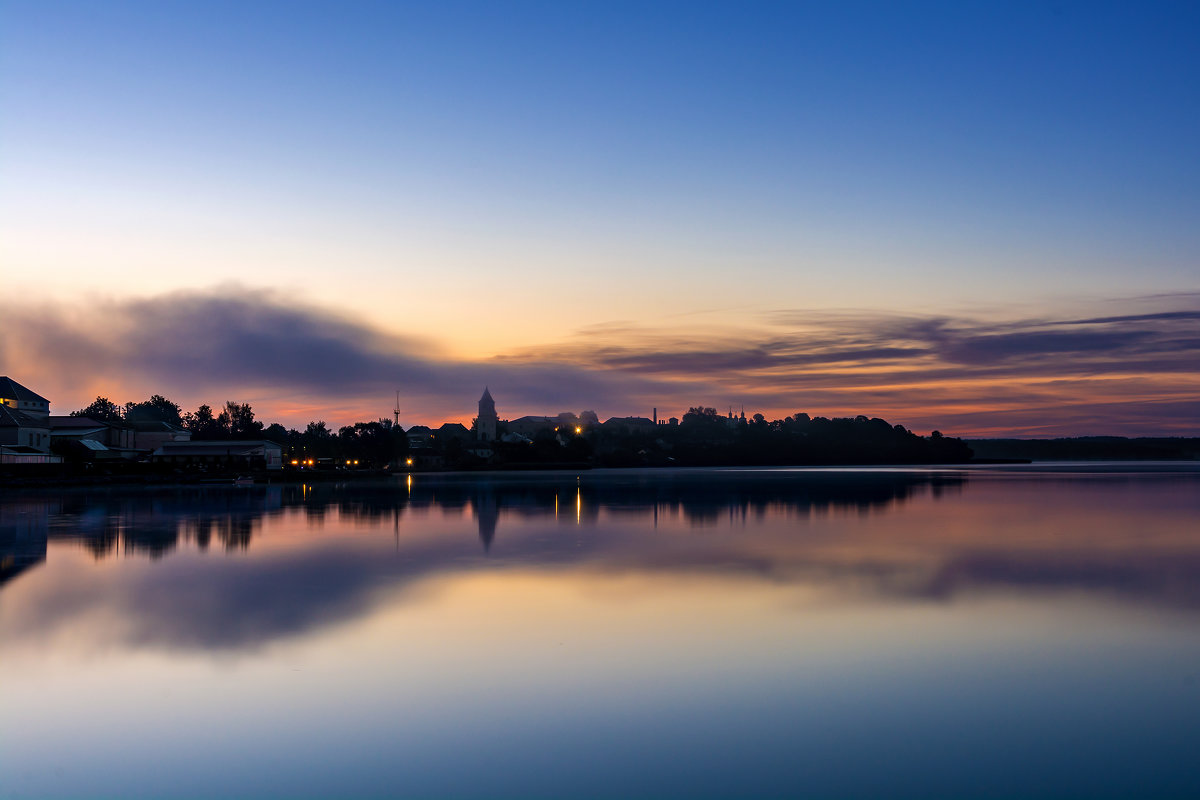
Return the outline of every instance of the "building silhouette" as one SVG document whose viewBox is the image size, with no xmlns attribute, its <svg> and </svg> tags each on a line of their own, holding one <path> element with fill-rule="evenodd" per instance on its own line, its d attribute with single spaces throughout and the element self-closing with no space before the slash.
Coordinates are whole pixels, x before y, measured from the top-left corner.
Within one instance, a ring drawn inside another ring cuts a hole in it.
<svg viewBox="0 0 1200 800">
<path fill-rule="evenodd" d="M 49 419 L 49 401 L 45 398 L 6 376 L 0 376 L 0 463 L 46 463 L 60 460 L 57 456 L 50 456 L 51 426 Z"/>
<path fill-rule="evenodd" d="M 485 386 L 485 390 L 479 401 L 478 412 L 476 423 L 476 433 L 478 441 L 495 441 L 497 437 L 498 418 L 494 401 L 488 388 Z"/>
</svg>

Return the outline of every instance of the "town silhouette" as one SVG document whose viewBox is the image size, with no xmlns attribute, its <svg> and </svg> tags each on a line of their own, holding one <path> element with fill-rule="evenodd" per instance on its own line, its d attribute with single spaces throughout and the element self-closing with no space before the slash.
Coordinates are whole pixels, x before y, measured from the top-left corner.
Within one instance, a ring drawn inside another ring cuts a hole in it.
<svg viewBox="0 0 1200 800">
<path fill-rule="evenodd" d="M 310 422 L 303 431 L 260 421 L 249 404 L 229 402 L 219 411 L 204 403 L 191 413 L 160 394 L 121 406 L 103 396 L 66 416 L 53 416 L 47 399 L 8 377 L 0 378 L 0 437 L 5 465 L 57 467 L 60 474 L 125 471 L 199 473 L 226 470 L 444 470 L 728 465 L 958 463 L 971 459 L 972 451 L 960 440 L 935 431 L 927 438 L 878 418 L 862 416 L 830 419 L 801 412 L 776 420 L 730 408 L 723 416 L 714 407 L 694 406 L 677 417 L 660 418 L 656 408 L 649 416 L 610 417 L 602 422 L 594 410 L 502 419 L 490 390 L 485 388 L 478 404 L 478 415 L 468 423 L 446 422 L 437 427 L 400 425 L 398 407 L 391 419 L 360 422 L 333 430 L 322 420 Z"/>
<path fill-rule="evenodd" d="M 438 426 L 400 425 L 399 396 L 393 416 L 332 428 L 323 420 L 310 421 L 302 431 L 259 420 L 250 404 L 228 401 L 218 410 L 206 403 L 189 412 L 162 395 L 120 405 L 103 396 L 67 415 L 51 415 L 49 400 L 10 378 L 0 376 L 0 471 L 16 480 L 90 481 L 122 478 L 193 481 L 221 477 L 302 475 L 311 481 L 321 474 L 547 469 L 576 470 L 603 467 L 779 466 L 998 463 L 1053 459 L 1193 460 L 1200 457 L 1200 438 L 1079 437 L 1064 439 L 960 439 L 934 431 L 926 437 L 877 417 L 812 417 L 804 411 L 769 421 L 763 414 L 694 405 L 678 416 L 662 417 L 654 407 L 650 415 L 601 418 L 594 410 L 502 418 L 489 387 L 478 400 L 478 415 L 467 422 L 448 421 Z"/>
</svg>

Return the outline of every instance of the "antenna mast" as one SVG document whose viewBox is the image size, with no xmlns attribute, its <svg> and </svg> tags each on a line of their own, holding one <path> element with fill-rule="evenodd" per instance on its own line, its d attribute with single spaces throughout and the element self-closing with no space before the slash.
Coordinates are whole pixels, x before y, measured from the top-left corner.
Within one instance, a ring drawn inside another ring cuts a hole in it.
<svg viewBox="0 0 1200 800">
<path fill-rule="evenodd" d="M 399 392 L 397 389 L 396 395 L 396 399 L 393 412 L 394 416 L 394 426 L 399 428 L 398 420 L 400 411 L 399 402 Z"/>
</svg>

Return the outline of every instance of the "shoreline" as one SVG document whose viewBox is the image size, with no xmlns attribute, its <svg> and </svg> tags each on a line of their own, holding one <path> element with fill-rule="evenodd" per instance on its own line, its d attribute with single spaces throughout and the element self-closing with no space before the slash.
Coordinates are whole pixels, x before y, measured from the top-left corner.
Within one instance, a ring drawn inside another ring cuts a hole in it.
<svg viewBox="0 0 1200 800">
<path fill-rule="evenodd" d="M 652 465 L 628 467 L 599 467 L 580 463 L 528 464 L 512 467 L 441 470 L 386 470 L 320 471 L 261 473 L 241 472 L 218 476 L 116 475 L 68 476 L 16 476 L 9 472 L 0 483 L 0 496 L 31 489 L 142 488 L 240 488 L 379 481 L 410 476 L 459 478 L 498 476 L 516 477 L 524 474 L 590 472 L 603 474 L 626 471 L 644 473 L 722 469 L 747 470 L 853 470 L 936 469 L 968 469 L 973 467 L 1051 465 L 1069 463 L 1096 465 L 1115 464 L 1198 464 L 1200 460 L 1184 458 L 1168 459 L 1125 459 L 1098 458 L 1068 460 L 1056 459 L 983 459 L 953 463 L 885 463 L 760 464 Z"/>
</svg>

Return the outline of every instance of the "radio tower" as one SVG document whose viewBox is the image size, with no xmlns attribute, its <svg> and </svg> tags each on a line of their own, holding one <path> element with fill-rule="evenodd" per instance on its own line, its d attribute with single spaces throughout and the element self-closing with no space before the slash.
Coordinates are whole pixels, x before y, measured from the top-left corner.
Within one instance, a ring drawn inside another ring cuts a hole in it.
<svg viewBox="0 0 1200 800">
<path fill-rule="evenodd" d="M 399 390 L 396 393 L 396 400 L 393 411 L 394 417 L 394 426 L 399 428 L 398 421 L 400 411 L 399 402 Z"/>
</svg>

